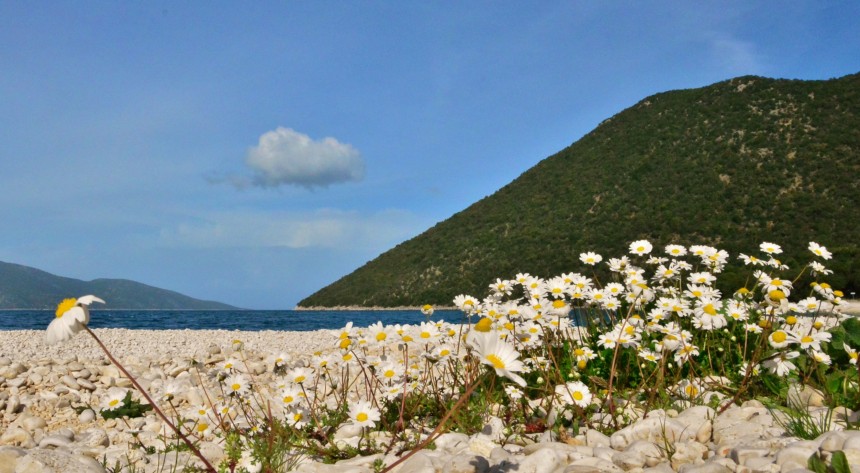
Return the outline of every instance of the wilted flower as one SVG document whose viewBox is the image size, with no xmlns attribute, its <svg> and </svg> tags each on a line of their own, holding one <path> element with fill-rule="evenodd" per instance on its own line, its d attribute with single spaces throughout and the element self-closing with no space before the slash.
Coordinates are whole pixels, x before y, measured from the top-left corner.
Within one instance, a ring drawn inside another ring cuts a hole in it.
<svg viewBox="0 0 860 473">
<path fill-rule="evenodd" d="M 58 306 L 55 312 L 56 318 L 49 325 L 46 332 L 46 341 L 50 345 L 69 340 L 86 326 L 90 320 L 89 307 L 93 302 L 106 303 L 101 299 L 92 295 L 87 295 L 76 299 L 72 298 L 64 299 Z"/>
</svg>

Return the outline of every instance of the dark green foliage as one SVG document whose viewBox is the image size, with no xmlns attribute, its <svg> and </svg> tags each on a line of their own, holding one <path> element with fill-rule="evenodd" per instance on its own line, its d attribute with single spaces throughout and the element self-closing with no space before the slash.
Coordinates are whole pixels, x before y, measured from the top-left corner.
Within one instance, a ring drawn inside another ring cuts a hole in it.
<svg viewBox="0 0 860 473">
<path fill-rule="evenodd" d="M 816 241 L 835 253 L 828 266 L 836 272 L 828 282 L 834 287 L 848 291 L 860 288 L 860 249 L 857 238 L 860 213 L 857 185 L 860 168 L 860 73 L 827 81 L 778 80 L 747 76 L 696 89 L 665 92 L 648 98 L 609 119 L 571 146 L 544 160 L 506 186 L 418 236 L 395 247 L 349 275 L 301 301 L 299 306 L 388 306 L 432 304 L 449 305 L 456 294 L 483 295 L 495 277 L 512 278 L 517 271 L 547 277 L 583 268 L 577 257 L 583 251 L 596 251 L 606 256 L 621 256 L 631 240 L 648 239 L 659 249 L 669 243 L 713 245 L 733 255 L 755 253 L 763 240 L 783 245 L 782 261 L 796 269 L 809 262 L 808 241 Z M 719 278 L 731 291 L 743 285 L 749 272 L 734 264 Z"/>
</svg>

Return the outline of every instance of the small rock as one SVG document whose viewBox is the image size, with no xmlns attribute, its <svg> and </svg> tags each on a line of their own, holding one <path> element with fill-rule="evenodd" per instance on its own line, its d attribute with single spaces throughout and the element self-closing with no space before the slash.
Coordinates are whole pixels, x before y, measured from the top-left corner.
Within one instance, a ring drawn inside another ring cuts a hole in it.
<svg viewBox="0 0 860 473">
<path fill-rule="evenodd" d="M 86 424 L 95 420 L 95 416 L 96 416 L 95 412 L 91 409 L 86 409 L 79 414 L 78 419 L 81 424 Z"/>
<path fill-rule="evenodd" d="M 678 442 L 673 445 L 674 452 L 670 455 L 673 469 L 678 470 L 682 464 L 703 464 L 704 458 L 708 451 L 708 449 L 704 444 L 693 441 L 691 442 Z"/>
<path fill-rule="evenodd" d="M 89 391 L 94 391 L 96 388 L 95 384 L 88 380 L 83 378 L 78 378 L 77 381 L 81 388 L 85 389 Z"/>
<path fill-rule="evenodd" d="M 843 449 L 846 438 L 841 432 L 833 431 L 829 431 L 824 433 L 816 439 L 821 450 L 827 452 L 834 452 Z"/>
<path fill-rule="evenodd" d="M 34 449 L 29 451 L 27 455 L 18 459 L 16 467 L 16 472 L 64 473 L 105 473 L 104 468 L 94 459 L 57 450 Z"/>
<path fill-rule="evenodd" d="M 608 447 L 611 445 L 609 437 L 595 429 L 588 429 L 585 434 L 586 438 L 586 445 L 594 447 Z"/>
<path fill-rule="evenodd" d="M 636 452 L 642 455 L 645 460 L 645 466 L 653 467 L 662 462 L 665 457 L 664 452 L 655 444 L 644 440 L 640 440 L 634 442 L 627 447 L 626 452 Z"/>
<path fill-rule="evenodd" d="M 550 473 L 561 467 L 566 463 L 564 458 L 557 452 L 553 449 L 549 448 L 544 448 L 536 451 L 519 462 L 519 467 L 516 471 L 519 473 Z"/>
<path fill-rule="evenodd" d="M 775 459 L 775 464 L 782 465 L 788 461 L 793 461 L 797 463 L 805 465 L 810 457 L 817 452 L 817 448 L 806 446 L 798 446 L 792 445 L 777 452 Z"/>
<path fill-rule="evenodd" d="M 55 435 L 49 435 L 43 438 L 39 443 L 39 448 L 56 447 L 69 447 L 72 445 L 72 441 L 65 436 L 59 435 L 53 434 Z"/>
<path fill-rule="evenodd" d="M 47 425 L 46 421 L 40 417 L 29 415 L 23 418 L 19 417 L 20 425 L 26 430 L 31 433 L 40 428 L 45 428 Z"/>
<path fill-rule="evenodd" d="M 801 386 L 797 384 L 793 384 L 788 388 L 787 402 L 789 406 L 795 409 L 807 409 L 810 407 L 820 407 L 824 406 L 824 396 L 822 392 L 810 386 Z"/>
<path fill-rule="evenodd" d="M 453 473 L 484 473 L 490 471 L 490 465 L 488 459 L 482 456 L 473 454 L 462 454 L 460 455 L 453 455 L 445 461 L 441 471 Z"/>
<path fill-rule="evenodd" d="M 0 445 L 11 445 L 18 446 L 29 449 L 35 447 L 36 444 L 31 434 L 22 428 L 20 427 L 11 427 L 0 437 Z"/>
<path fill-rule="evenodd" d="M 631 451 L 625 451 L 614 454 L 611 461 L 617 466 L 626 471 L 638 468 L 640 469 L 645 466 L 646 460 L 645 456 L 641 453 L 635 450 Z"/>
<path fill-rule="evenodd" d="M 746 465 L 746 461 L 751 458 L 767 457 L 771 453 L 770 449 L 739 446 L 734 448 L 730 451 L 729 456 L 737 465 Z"/>
<path fill-rule="evenodd" d="M 76 436 L 76 442 L 84 446 L 92 448 L 99 447 L 108 447 L 110 444 L 109 436 L 105 430 L 99 428 L 95 428 L 84 431 Z"/>
<path fill-rule="evenodd" d="M 469 448 L 469 436 L 459 433 L 449 432 L 439 436 L 434 442 L 438 450 L 440 450 L 454 454 L 459 453 Z"/>
<path fill-rule="evenodd" d="M 75 390 L 79 390 L 80 386 L 76 380 L 72 376 L 68 375 L 64 375 L 61 379 L 62 383 L 70 388 Z"/>
<path fill-rule="evenodd" d="M 15 473 L 17 460 L 27 454 L 26 450 L 16 447 L 4 446 L 0 448 L 0 473 Z"/>
</svg>

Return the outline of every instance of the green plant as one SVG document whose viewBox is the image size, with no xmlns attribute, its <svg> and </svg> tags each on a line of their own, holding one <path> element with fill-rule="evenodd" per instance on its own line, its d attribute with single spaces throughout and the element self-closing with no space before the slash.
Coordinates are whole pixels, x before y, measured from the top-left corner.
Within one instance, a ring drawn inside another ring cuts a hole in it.
<svg viewBox="0 0 860 473">
<path fill-rule="evenodd" d="M 843 451 L 835 451 L 831 457 L 831 464 L 828 466 L 818 451 L 809 458 L 807 467 L 816 473 L 851 473 L 850 465 L 848 463 L 847 458 Z"/>
<path fill-rule="evenodd" d="M 137 400 L 132 398 L 132 394 L 129 390 L 123 400 L 121 406 L 112 410 L 102 410 L 101 415 L 105 420 L 110 419 L 116 419 L 125 417 L 130 418 L 137 418 L 145 416 L 147 412 L 152 410 L 152 406 L 148 404 L 142 404 Z"/>
</svg>

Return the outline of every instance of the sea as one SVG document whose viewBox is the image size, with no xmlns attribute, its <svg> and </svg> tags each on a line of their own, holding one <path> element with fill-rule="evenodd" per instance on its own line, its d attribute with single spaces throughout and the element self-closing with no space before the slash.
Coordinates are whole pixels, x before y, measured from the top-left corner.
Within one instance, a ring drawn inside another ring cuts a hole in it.
<svg viewBox="0 0 860 473">
<path fill-rule="evenodd" d="M 350 321 L 357 327 L 367 326 L 380 321 L 387 325 L 394 324 L 420 324 L 429 318 L 417 310 L 351 310 L 347 311 L 331 310 L 322 311 L 302 310 L 214 310 L 91 310 L 90 328 L 116 328 L 162 330 L 230 330 L 253 331 L 273 330 L 294 331 L 310 331 L 324 329 L 341 329 Z M 55 316 L 53 310 L 0 310 L 0 330 L 44 330 Z M 463 312 L 454 310 L 437 310 L 428 320 L 435 321 L 443 320 L 454 323 L 465 321 Z"/>
</svg>

